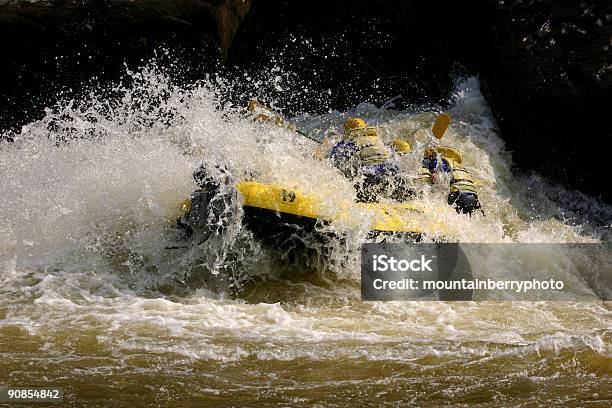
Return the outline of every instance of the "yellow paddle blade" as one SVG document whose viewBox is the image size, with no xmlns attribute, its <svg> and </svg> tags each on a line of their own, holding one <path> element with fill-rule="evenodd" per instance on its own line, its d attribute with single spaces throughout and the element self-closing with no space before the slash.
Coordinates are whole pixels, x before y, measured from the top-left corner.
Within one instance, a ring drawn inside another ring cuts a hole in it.
<svg viewBox="0 0 612 408">
<path fill-rule="evenodd" d="M 319 160 L 322 160 L 326 158 L 330 151 L 332 146 L 332 142 L 328 137 L 324 138 L 321 144 L 315 149 L 314 156 L 316 158 Z"/>
<path fill-rule="evenodd" d="M 254 99 L 249 102 L 248 109 L 250 112 L 254 112 L 256 109 L 259 110 L 264 110 L 268 112 L 273 113 L 272 109 L 266 106 L 258 100 Z"/>
<path fill-rule="evenodd" d="M 267 116 L 265 117 L 273 118 L 279 115 L 270 108 L 255 99 L 250 101 L 247 109 L 258 117 Z"/>
<path fill-rule="evenodd" d="M 282 116 L 271 108 L 265 105 L 256 99 L 254 99 L 249 102 L 248 109 L 257 121 L 261 122 L 270 123 L 287 128 L 317 143 L 321 143 L 320 140 L 301 131 L 294 125 L 290 123 Z"/>
<path fill-rule="evenodd" d="M 254 99 L 249 102 L 248 110 L 253 113 L 256 120 L 262 122 L 273 123 L 280 126 L 286 126 L 291 128 L 283 119 L 279 114 L 275 112 L 270 108 L 263 104 L 258 100 Z"/>
<path fill-rule="evenodd" d="M 437 139 L 441 139 L 451 122 L 451 118 L 450 115 L 443 113 L 438 116 L 436 120 L 432 129 L 432 132 Z"/>
<path fill-rule="evenodd" d="M 437 152 L 441 154 L 444 158 L 452 160 L 457 164 L 460 165 L 462 164 L 462 157 L 458 150 L 454 148 L 447 146 L 437 146 L 437 149 L 436 147 Z"/>
</svg>

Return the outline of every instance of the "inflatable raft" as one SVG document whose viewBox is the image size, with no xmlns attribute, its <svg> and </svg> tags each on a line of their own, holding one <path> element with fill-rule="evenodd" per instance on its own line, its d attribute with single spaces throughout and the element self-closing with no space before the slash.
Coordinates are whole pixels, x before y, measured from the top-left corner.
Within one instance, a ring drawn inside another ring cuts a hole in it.
<svg viewBox="0 0 612 408">
<path fill-rule="evenodd" d="M 368 240 L 391 236 L 409 241 L 419 241 L 424 234 L 444 234 L 446 227 L 440 223 L 425 222 L 426 209 L 415 202 L 393 203 L 361 203 L 348 200 L 331 206 L 316 197 L 304 194 L 296 189 L 253 181 L 240 181 L 229 192 L 221 193 L 218 185 L 212 184 L 196 191 L 183 203 L 178 221 L 178 226 L 191 236 L 196 230 L 208 230 L 223 227 L 223 217 L 230 212 L 233 205 L 241 205 L 243 215 L 242 223 L 259 238 L 266 241 L 279 242 L 298 232 L 310 232 L 329 229 L 316 227 L 336 224 L 351 225 L 367 230 Z M 333 232 L 339 232 L 332 227 Z"/>
</svg>

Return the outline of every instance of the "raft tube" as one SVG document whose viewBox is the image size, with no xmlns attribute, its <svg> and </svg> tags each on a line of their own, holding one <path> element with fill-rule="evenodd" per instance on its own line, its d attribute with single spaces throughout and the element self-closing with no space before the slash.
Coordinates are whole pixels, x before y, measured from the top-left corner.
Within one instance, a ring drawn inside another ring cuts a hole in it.
<svg viewBox="0 0 612 408">
<path fill-rule="evenodd" d="M 316 197 L 304 194 L 295 189 L 253 181 L 243 181 L 236 184 L 236 190 L 244 212 L 243 223 L 260 237 L 265 239 L 285 237 L 297 230 L 314 231 L 317 224 L 324 225 L 340 222 L 351 222 L 353 217 L 359 215 L 359 220 L 366 219 L 370 223 L 368 238 L 398 236 L 411 241 L 420 240 L 425 231 L 418 218 L 424 211 L 417 203 L 359 203 L 348 201 L 338 203 L 331 209 Z M 179 226 L 190 228 L 191 220 L 206 218 L 193 213 L 192 201 L 210 200 L 211 193 L 199 189 L 182 205 L 182 212 L 179 218 Z M 200 203 L 196 206 L 200 211 L 207 206 Z M 436 225 L 438 232 L 441 225 Z"/>
</svg>

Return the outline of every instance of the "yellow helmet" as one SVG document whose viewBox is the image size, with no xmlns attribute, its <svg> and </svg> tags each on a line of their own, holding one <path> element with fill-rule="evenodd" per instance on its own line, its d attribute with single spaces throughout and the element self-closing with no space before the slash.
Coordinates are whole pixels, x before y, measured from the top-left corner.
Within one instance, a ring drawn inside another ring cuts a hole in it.
<svg viewBox="0 0 612 408">
<path fill-rule="evenodd" d="M 411 151 L 411 147 L 409 143 L 403 140 L 399 139 L 394 139 L 391 144 L 393 148 L 397 153 L 401 154 L 405 154 L 410 152 Z"/>
<path fill-rule="evenodd" d="M 425 149 L 424 154 L 424 158 L 432 160 L 437 158 L 437 153 L 435 149 L 430 147 L 429 147 Z"/>
<path fill-rule="evenodd" d="M 366 123 L 363 119 L 359 118 L 349 118 L 345 121 L 344 126 L 344 132 L 347 133 L 357 129 L 362 129 L 367 128 L 367 124 Z"/>
</svg>

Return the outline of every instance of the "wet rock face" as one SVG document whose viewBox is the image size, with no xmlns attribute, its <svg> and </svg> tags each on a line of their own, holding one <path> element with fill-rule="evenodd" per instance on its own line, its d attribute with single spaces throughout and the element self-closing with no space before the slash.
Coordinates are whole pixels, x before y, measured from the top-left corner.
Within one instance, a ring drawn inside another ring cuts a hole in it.
<svg viewBox="0 0 612 408">
<path fill-rule="evenodd" d="M 202 78 L 206 72 L 222 69 L 220 64 L 227 56 L 224 70 L 235 77 L 252 78 L 232 93 L 239 99 L 254 95 L 267 95 L 290 113 L 350 108 L 363 101 L 380 105 L 392 98 L 396 108 L 429 102 L 442 105 L 449 100 L 456 75 L 477 74 L 518 169 L 535 171 L 612 202 L 609 156 L 602 147 L 610 138 L 612 47 L 612 3 L 608 0 L 501 0 L 447 1 L 341 0 L 336 1 L 242 0 L 65 0 L 29 2 L 0 0 L 0 53 L 2 57 L 0 86 L 0 130 L 14 128 L 43 115 L 43 108 L 55 102 L 60 91 L 71 88 L 74 95 L 87 83 L 120 77 L 126 63 L 133 68 L 157 53 L 157 59 L 179 68 L 178 75 L 188 82 Z M 165 47 L 171 51 L 167 56 L 159 50 Z"/>
<path fill-rule="evenodd" d="M 497 119 L 502 135 L 513 152 L 513 158 L 518 169 L 534 170 L 553 179 L 568 182 L 582 191 L 601 196 L 608 202 L 612 201 L 610 164 L 604 147 L 612 136 L 612 128 L 608 122 L 612 111 L 612 3 L 608 1 L 491 1 L 493 16 L 491 49 L 478 65 L 484 84 L 485 94 Z"/>
<path fill-rule="evenodd" d="M 484 0 L 464 2 L 422 1 L 351 0 L 295 2 L 283 0 L 267 0 L 254 3 L 231 48 L 229 61 L 242 69 L 269 73 L 277 62 L 287 71 L 296 73 L 290 90 L 270 85 L 262 94 L 271 95 L 290 111 L 344 109 L 366 100 L 379 105 L 390 98 L 401 95 L 393 104 L 400 107 L 426 102 L 445 104 L 453 88 L 453 79 L 459 74 L 479 75 L 484 91 L 519 170 L 534 170 L 557 181 L 568 182 L 582 191 L 611 200 L 609 161 L 599 153 L 602 143 L 610 139 L 611 128 L 606 119 L 612 111 L 610 80 L 612 72 L 612 2 L 604 0 L 573 1 L 569 0 Z"/>
<path fill-rule="evenodd" d="M 477 20 L 479 15 L 473 11 L 473 2 L 449 2 L 443 5 L 441 1 L 345 0 L 330 1 L 314 0 L 303 2 L 280 0 L 255 1 L 231 47 L 228 62 L 248 72 L 250 77 L 257 77 L 259 73 L 271 76 L 279 65 L 284 84 L 254 90 L 279 101 L 290 112 L 310 111 L 343 110 L 362 102 L 368 102 L 381 105 L 390 99 L 399 96 L 394 102 L 396 107 L 427 103 L 436 104 L 447 100 L 457 73 L 465 71 L 473 53 L 488 38 L 480 33 L 483 27 Z M 460 12 L 460 20 L 455 20 Z"/>
<path fill-rule="evenodd" d="M 17 128 L 24 123 L 41 116 L 43 108 L 55 102 L 59 92 L 67 90 L 70 95 L 78 94 L 79 88 L 88 83 L 106 79 L 116 79 L 124 70 L 125 63 L 132 68 L 156 55 L 163 60 L 165 48 L 169 50 L 168 61 L 176 58 L 184 62 L 181 73 L 188 79 L 202 78 L 203 73 L 212 70 L 224 56 L 231 41 L 250 5 L 251 0 L 83 0 L 28 1 L 0 1 L 0 52 L 2 56 L 0 90 L 0 129 Z"/>
</svg>

